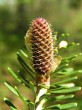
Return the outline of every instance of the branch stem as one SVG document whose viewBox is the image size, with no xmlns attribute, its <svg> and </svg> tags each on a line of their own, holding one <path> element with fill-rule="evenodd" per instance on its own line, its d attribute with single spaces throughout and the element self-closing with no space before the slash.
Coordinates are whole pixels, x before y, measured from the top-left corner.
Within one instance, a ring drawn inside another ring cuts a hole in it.
<svg viewBox="0 0 82 110">
<path fill-rule="evenodd" d="M 38 78 L 38 85 L 37 85 L 37 95 L 35 100 L 35 110 L 42 110 L 43 107 L 43 105 L 46 102 L 46 99 L 43 99 L 40 101 L 40 97 L 47 93 L 47 91 L 50 85 L 50 76 L 49 75 L 45 76 L 45 75 L 41 75 L 37 77 Z M 42 87 L 41 85 L 43 85 Z M 44 87 L 45 86 L 45 87 Z"/>
</svg>

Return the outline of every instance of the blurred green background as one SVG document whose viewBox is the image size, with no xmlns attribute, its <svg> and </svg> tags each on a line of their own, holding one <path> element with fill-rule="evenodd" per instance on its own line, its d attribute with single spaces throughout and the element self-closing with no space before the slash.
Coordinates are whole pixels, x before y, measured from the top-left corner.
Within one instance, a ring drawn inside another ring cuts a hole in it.
<svg viewBox="0 0 82 110">
<path fill-rule="evenodd" d="M 42 17 L 46 19 L 52 24 L 53 30 L 58 31 L 59 34 L 57 35 L 60 35 L 60 33 L 69 33 L 70 35 L 71 36 L 67 38 L 69 42 L 79 42 L 80 44 L 80 46 L 76 46 L 75 49 L 71 49 L 66 52 L 65 55 L 68 55 L 80 52 L 82 52 L 82 0 L 0 0 L 0 110 L 9 110 L 9 109 L 5 103 L 3 102 L 3 98 L 6 96 L 13 101 L 14 104 L 20 108 L 18 109 L 24 110 L 22 109 L 26 110 L 23 105 L 20 99 L 19 99 L 12 94 L 4 85 L 4 81 L 6 81 L 6 80 L 11 83 L 19 86 L 21 92 L 28 97 L 31 97 L 29 92 L 29 89 L 27 93 L 27 89 L 15 82 L 11 75 L 8 74 L 7 67 L 12 67 L 12 69 L 16 71 L 21 68 L 16 58 L 16 52 L 20 50 L 18 49 L 25 49 L 24 38 L 25 35 L 27 31 L 32 20 L 38 17 Z M 82 108 L 82 91 L 80 91 L 76 93 L 75 99 L 78 103 L 78 107 L 70 110 L 81 110 Z M 72 66 L 76 69 L 81 69 L 82 67 L 82 56 L 79 56 L 77 59 L 70 64 Z M 78 80 L 76 81 L 76 85 L 82 86 L 82 75 L 80 74 L 78 74 Z"/>
</svg>

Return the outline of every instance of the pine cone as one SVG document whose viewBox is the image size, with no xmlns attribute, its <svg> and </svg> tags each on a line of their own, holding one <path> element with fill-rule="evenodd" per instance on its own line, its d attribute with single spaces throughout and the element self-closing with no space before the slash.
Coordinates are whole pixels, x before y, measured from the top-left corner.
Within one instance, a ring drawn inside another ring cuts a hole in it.
<svg viewBox="0 0 82 110">
<path fill-rule="evenodd" d="M 31 40 L 32 44 L 33 58 L 33 62 L 35 71 L 40 74 L 44 74 L 49 73 L 50 70 L 52 66 L 53 54 L 53 42 L 51 30 L 49 25 L 45 19 L 41 18 L 37 18 L 37 19 L 33 21 L 31 27 L 32 25 L 31 29 L 32 27 L 32 33 Z"/>
<path fill-rule="evenodd" d="M 50 26 L 46 20 L 42 18 L 38 18 L 34 20 L 32 21 L 34 22 L 32 22 L 30 27 L 26 34 L 25 39 L 25 43 L 28 49 L 29 48 L 30 48 L 29 51 L 31 50 L 32 54 L 33 62 L 32 60 L 34 68 L 37 74 L 37 78 L 38 82 L 42 83 L 47 82 L 49 82 L 50 78 L 50 72 L 56 69 L 60 62 L 59 58 L 56 58 L 55 61 L 56 61 L 58 62 L 54 62 L 54 57 L 53 46 L 53 41 L 52 32 L 50 28 Z"/>
</svg>

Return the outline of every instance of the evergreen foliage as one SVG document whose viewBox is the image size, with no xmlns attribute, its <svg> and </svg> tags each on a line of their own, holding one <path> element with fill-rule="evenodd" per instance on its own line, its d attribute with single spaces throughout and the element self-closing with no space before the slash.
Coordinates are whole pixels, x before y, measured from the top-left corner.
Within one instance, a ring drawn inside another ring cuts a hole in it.
<svg viewBox="0 0 82 110">
<path fill-rule="evenodd" d="M 47 92 L 41 96 L 37 102 L 35 101 L 37 97 L 37 93 L 36 89 L 37 87 L 36 74 L 32 65 L 30 65 L 29 61 L 30 57 L 28 52 L 27 50 L 27 55 L 23 50 L 19 50 L 21 51 L 17 52 L 17 58 L 19 62 L 23 68 L 27 73 L 27 75 L 30 77 L 26 78 L 22 73 L 22 75 L 14 72 L 10 67 L 8 69 L 9 73 L 13 76 L 15 80 L 19 82 L 22 85 L 20 86 L 24 85 L 32 91 L 34 96 L 34 101 L 32 101 L 23 96 L 18 89 L 17 86 L 13 86 L 7 82 L 4 83 L 8 88 L 9 89 L 25 103 L 29 108 L 28 110 L 36 110 L 36 106 L 37 106 L 44 100 L 45 100 L 45 104 L 42 106 L 42 110 L 66 110 L 73 107 L 76 107 L 77 105 L 76 101 L 72 102 L 69 101 L 71 100 L 69 99 L 74 98 L 74 92 L 81 90 L 81 87 L 76 86 L 74 82 L 72 81 L 77 79 L 77 73 L 81 73 L 82 71 L 82 70 L 75 70 L 71 67 L 69 65 L 70 62 L 80 55 L 82 54 L 80 53 L 81 54 L 71 56 L 63 57 L 62 58 L 61 62 L 57 69 L 55 71 L 51 72 L 50 76 L 51 78 L 50 87 L 48 88 L 44 85 L 40 85 L 40 87 L 44 89 L 47 88 Z M 57 34 L 56 32 L 53 38 L 57 43 L 58 44 L 54 45 L 54 51 L 57 52 L 56 57 L 59 58 L 58 60 L 60 60 L 59 54 L 62 48 L 63 50 L 68 48 L 71 47 L 78 45 L 78 43 L 75 43 L 69 44 L 65 47 L 59 48 L 59 43 L 63 40 L 63 36 L 65 36 L 65 34 L 61 35 L 58 39 L 57 36 L 56 38 Z M 17 110 L 17 108 L 12 103 L 9 99 L 5 98 L 4 99 L 5 103 L 9 106 L 11 110 Z M 58 52 L 55 50 L 58 49 Z"/>
</svg>

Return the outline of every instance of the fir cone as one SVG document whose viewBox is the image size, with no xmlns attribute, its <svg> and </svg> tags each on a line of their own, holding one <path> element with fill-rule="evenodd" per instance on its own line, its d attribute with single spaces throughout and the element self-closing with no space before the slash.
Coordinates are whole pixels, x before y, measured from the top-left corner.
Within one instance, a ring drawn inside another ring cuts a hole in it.
<svg viewBox="0 0 82 110">
<path fill-rule="evenodd" d="M 37 74 L 45 76 L 43 75 L 49 74 L 52 68 L 53 62 L 53 43 L 52 32 L 48 23 L 45 19 L 41 18 L 38 18 L 36 19 L 32 22 L 31 26 L 26 35 L 25 40 L 26 46 L 28 42 L 27 40 L 29 40 L 29 41 L 31 45 L 31 49 L 33 58 L 33 62 L 34 68 Z M 45 79 L 47 79 L 46 77 Z"/>
</svg>

